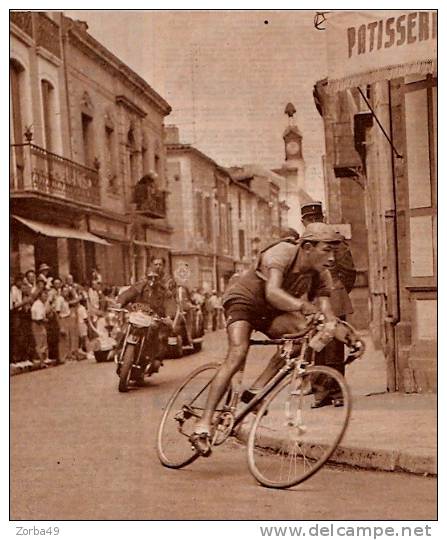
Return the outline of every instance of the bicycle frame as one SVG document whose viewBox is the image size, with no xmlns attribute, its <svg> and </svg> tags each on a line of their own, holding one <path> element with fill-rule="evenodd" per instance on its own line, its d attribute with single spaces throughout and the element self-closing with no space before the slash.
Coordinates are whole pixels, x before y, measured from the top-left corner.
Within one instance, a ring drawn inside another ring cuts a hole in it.
<svg viewBox="0 0 447 540">
<path fill-rule="evenodd" d="M 286 354 L 285 358 L 286 363 L 270 381 L 264 386 L 260 392 L 253 397 L 251 401 L 244 406 L 234 417 L 233 429 L 237 427 L 252 410 L 267 397 L 274 388 L 289 374 L 295 370 L 301 368 L 306 363 L 304 359 L 305 353 L 307 349 L 307 345 L 308 337 L 303 338 L 292 338 L 290 339 L 284 338 L 276 340 L 251 340 L 251 344 L 260 345 L 270 345 L 276 343 L 281 344 L 283 350 Z M 299 356 L 289 357 L 293 346 L 301 343 L 302 344 Z M 239 401 L 238 392 L 230 405 L 230 411 L 234 411 Z M 292 345 L 289 351 L 286 350 L 287 345 Z"/>
</svg>

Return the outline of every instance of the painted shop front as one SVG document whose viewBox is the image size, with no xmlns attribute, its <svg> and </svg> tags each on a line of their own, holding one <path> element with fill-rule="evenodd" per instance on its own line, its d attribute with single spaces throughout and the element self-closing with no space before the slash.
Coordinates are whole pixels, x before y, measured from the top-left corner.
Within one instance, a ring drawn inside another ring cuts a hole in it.
<svg viewBox="0 0 447 540">
<path fill-rule="evenodd" d="M 369 267 L 371 299 L 371 329 L 376 343 L 383 347 L 388 363 L 388 389 L 408 392 L 436 391 L 437 293 L 437 13 L 433 11 L 363 11 L 337 13 L 328 16 L 327 36 L 328 44 L 328 77 L 324 91 L 329 102 L 331 96 L 350 95 L 353 105 L 352 124 L 356 148 L 362 157 L 357 177 L 364 183 Z"/>
</svg>

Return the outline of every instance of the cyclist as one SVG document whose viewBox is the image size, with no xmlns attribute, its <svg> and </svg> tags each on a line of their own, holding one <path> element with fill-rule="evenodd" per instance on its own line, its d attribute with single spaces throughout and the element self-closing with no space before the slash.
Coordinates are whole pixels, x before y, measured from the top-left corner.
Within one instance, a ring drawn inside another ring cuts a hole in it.
<svg viewBox="0 0 447 540">
<path fill-rule="evenodd" d="M 210 455 L 211 426 L 214 410 L 229 384 L 233 376 L 244 364 L 249 347 L 250 336 L 253 330 L 261 331 L 271 338 L 276 338 L 288 333 L 299 333 L 306 325 L 305 316 L 321 311 L 329 321 L 335 318 L 329 301 L 333 284 L 330 269 L 334 265 L 335 259 L 334 249 L 340 241 L 340 236 L 326 223 L 313 223 L 308 225 L 300 239 L 281 239 L 262 250 L 253 267 L 235 278 L 224 294 L 223 302 L 227 321 L 228 351 L 225 361 L 219 369 L 210 387 L 203 416 L 197 421 L 190 439 L 194 447 L 203 455 Z M 274 376 L 281 364 L 276 354 L 254 384 L 260 389 Z"/>
</svg>

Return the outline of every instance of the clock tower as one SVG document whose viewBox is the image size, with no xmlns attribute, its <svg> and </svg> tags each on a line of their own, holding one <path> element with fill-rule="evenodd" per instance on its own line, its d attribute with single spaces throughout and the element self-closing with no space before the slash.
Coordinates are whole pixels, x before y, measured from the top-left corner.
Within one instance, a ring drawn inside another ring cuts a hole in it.
<svg viewBox="0 0 447 540">
<path fill-rule="evenodd" d="M 294 117 L 296 110 L 292 103 L 288 103 L 285 108 L 284 112 L 288 117 L 288 125 L 283 132 L 283 136 L 285 152 L 285 160 L 280 169 L 275 169 L 275 172 L 284 177 L 285 181 L 282 187 L 280 195 L 288 206 L 287 215 L 287 225 L 298 230 L 302 228 L 300 217 L 301 204 L 308 202 L 313 199 L 305 192 L 305 163 L 303 158 L 302 145 L 303 136 L 295 122 Z"/>
<path fill-rule="evenodd" d="M 284 132 L 283 137 L 285 145 L 285 158 L 286 162 L 295 160 L 295 161 L 303 159 L 302 152 L 302 135 L 297 126 L 288 126 Z"/>
</svg>

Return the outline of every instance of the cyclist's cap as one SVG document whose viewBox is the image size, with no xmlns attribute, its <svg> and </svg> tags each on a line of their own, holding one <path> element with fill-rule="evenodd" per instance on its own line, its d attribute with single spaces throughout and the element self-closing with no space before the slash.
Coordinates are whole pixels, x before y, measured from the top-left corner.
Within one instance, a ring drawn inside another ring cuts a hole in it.
<svg viewBox="0 0 447 540">
<path fill-rule="evenodd" d="M 342 238 L 340 234 L 334 230 L 331 226 L 325 223 L 316 222 L 308 225 L 305 229 L 303 233 L 300 238 L 301 242 L 307 241 L 324 242 L 329 242 L 331 243 L 340 242 Z"/>
</svg>

